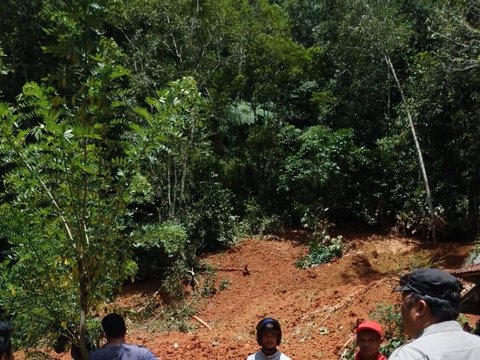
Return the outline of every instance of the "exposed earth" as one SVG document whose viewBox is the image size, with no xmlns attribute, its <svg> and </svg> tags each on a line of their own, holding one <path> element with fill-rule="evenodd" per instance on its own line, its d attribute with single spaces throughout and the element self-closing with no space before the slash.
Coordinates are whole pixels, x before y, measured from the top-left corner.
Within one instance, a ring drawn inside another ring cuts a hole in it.
<svg viewBox="0 0 480 360">
<path fill-rule="evenodd" d="M 431 265 L 447 269 L 455 269 L 461 266 L 473 245 L 446 242 L 436 246 L 422 246 L 420 242 L 397 236 L 345 236 L 347 248 L 343 257 L 331 263 L 308 269 L 300 269 L 295 266 L 297 259 L 308 251 L 304 241 L 305 235 L 300 232 L 292 232 L 283 236 L 260 239 L 246 239 L 227 252 L 210 255 L 202 259 L 202 263 L 210 265 L 215 271 L 217 292 L 196 305 L 197 321 L 192 317 L 187 332 L 164 332 L 160 330 L 155 315 L 145 320 L 128 322 L 128 341 L 146 346 L 163 360 L 180 359 L 243 359 L 257 349 L 254 328 L 259 319 L 268 316 L 276 318 L 282 323 L 283 333 L 282 350 L 294 360 L 338 359 L 341 350 L 351 337 L 353 328 L 358 318 L 367 318 L 378 305 L 388 303 L 395 304 L 398 300 L 397 294 L 392 292 L 400 274 L 412 268 Z M 124 307 L 136 312 L 153 302 L 161 304 L 162 300 L 156 291 L 158 284 L 138 284 L 126 289 L 115 305 L 116 309 Z M 51 357 L 60 357 L 51 351 Z M 62 359 L 70 358 L 65 354 Z"/>
</svg>

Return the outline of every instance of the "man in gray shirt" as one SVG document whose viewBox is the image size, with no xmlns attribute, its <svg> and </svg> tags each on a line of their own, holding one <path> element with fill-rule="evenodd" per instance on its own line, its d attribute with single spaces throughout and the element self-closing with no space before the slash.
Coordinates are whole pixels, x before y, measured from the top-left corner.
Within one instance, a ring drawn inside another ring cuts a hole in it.
<svg viewBox="0 0 480 360">
<path fill-rule="evenodd" d="M 412 340 L 394 351 L 388 360 L 480 360 L 480 337 L 465 332 L 456 320 L 459 314 L 459 309 L 462 286 L 457 278 L 441 270 L 428 268 L 426 269 L 419 269 L 401 277 L 400 284 L 395 290 L 402 293 L 401 313 L 405 332 Z"/>
<path fill-rule="evenodd" d="M 103 347 L 93 352 L 90 357 L 90 360 L 158 360 L 156 356 L 151 351 L 146 348 L 131 344 L 127 344 L 125 341 L 126 329 L 125 321 L 121 315 L 114 313 L 112 313 L 105 316 L 102 320 L 102 327 L 104 331 L 107 342 Z"/>
</svg>

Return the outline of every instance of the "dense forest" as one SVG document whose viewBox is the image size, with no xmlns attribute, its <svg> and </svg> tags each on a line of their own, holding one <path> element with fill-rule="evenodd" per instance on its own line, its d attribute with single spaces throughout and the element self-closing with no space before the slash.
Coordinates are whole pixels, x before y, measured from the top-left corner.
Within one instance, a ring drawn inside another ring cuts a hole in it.
<svg viewBox="0 0 480 360">
<path fill-rule="evenodd" d="M 160 275 L 171 294 L 182 297 L 177 284 L 197 263 L 198 253 L 230 247 L 242 234 L 270 233 L 298 227 L 314 230 L 323 223 L 350 230 L 384 231 L 394 228 L 408 235 L 431 239 L 473 240 L 480 231 L 480 1 L 474 0 L 4 0 L 0 1 L 0 180 L 0 309 L 17 324 L 17 336 L 22 346 L 34 346 L 47 335 L 53 337 L 72 324 L 78 324 L 83 354 L 94 309 L 113 297 L 124 280 Z"/>
</svg>

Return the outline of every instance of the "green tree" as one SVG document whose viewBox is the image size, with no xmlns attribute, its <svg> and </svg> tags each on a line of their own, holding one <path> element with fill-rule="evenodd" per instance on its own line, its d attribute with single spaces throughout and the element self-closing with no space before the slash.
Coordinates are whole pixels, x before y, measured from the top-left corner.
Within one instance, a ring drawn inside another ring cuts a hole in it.
<svg viewBox="0 0 480 360">
<path fill-rule="evenodd" d="M 167 89 L 156 92 L 156 96 L 147 98 L 147 104 L 151 106 L 149 110 L 141 107 L 136 107 L 136 112 L 144 121 L 144 126 L 132 124 L 136 134 L 128 153 L 136 153 L 142 148 L 141 163 L 137 165 L 138 171 L 147 181 L 155 199 L 157 215 L 160 222 L 176 218 L 185 210 L 192 179 L 192 169 L 195 158 L 208 154 L 208 144 L 206 140 L 205 122 L 202 113 L 204 101 L 193 78 L 185 78 L 171 83 Z"/>
<path fill-rule="evenodd" d="M 435 186 L 433 190 L 437 199 L 445 212 L 444 216 L 449 228 L 448 234 L 461 233 L 468 237 L 475 236 L 479 231 L 479 211 L 478 202 L 479 196 L 477 184 L 479 179 L 478 144 L 478 76 L 479 65 L 478 60 L 479 48 L 477 43 L 479 31 L 478 14 L 479 4 L 475 1 L 441 1 L 437 2 L 423 1 L 423 6 L 429 11 L 426 21 L 432 45 L 423 51 L 417 53 L 413 59 L 412 75 L 407 86 L 413 100 L 411 104 L 418 120 L 421 135 L 428 139 L 427 150 L 431 155 Z"/>
<path fill-rule="evenodd" d="M 365 149 L 356 147 L 354 143 L 352 131 L 348 129 L 333 131 L 323 126 L 315 126 L 308 129 L 299 135 L 299 147 L 286 158 L 279 179 L 279 192 L 291 202 L 299 216 L 324 217 L 338 218 L 341 211 L 350 210 L 352 215 L 356 207 L 358 196 L 354 194 L 354 189 L 361 191 L 361 185 L 358 181 L 358 174 L 366 160 Z"/>
<path fill-rule="evenodd" d="M 76 310 L 76 318 L 68 318 L 73 312 L 69 311 L 59 318 L 69 322 L 78 321 L 80 344 L 83 358 L 89 358 L 86 343 L 86 327 L 89 310 L 109 296 L 134 269 L 130 265 L 128 247 L 122 234 L 127 214 L 128 195 L 126 191 L 128 182 L 128 172 L 121 170 L 121 130 L 125 116 L 125 94 L 123 83 L 128 76 L 128 71 L 116 62 L 123 57 L 116 43 L 102 35 L 104 21 L 114 16 L 115 3 L 81 1 L 72 3 L 44 3 L 40 16 L 50 21 L 45 27 L 49 45 L 44 46 L 44 50 L 59 59 L 57 70 L 45 80 L 58 85 L 59 91 L 30 82 L 25 85 L 15 107 L 1 104 L 1 147 L 5 162 L 9 164 L 5 178 L 4 212 L 13 214 L 9 222 L 9 232 L 4 235 L 12 244 L 12 257 L 14 261 L 9 281 L 11 285 L 6 293 L 6 308 L 19 319 L 28 320 L 40 309 L 39 300 L 48 287 L 36 293 L 31 282 L 25 282 L 25 276 L 35 274 L 35 264 L 25 261 L 37 247 L 40 256 L 44 254 L 43 270 L 36 280 L 51 276 L 46 285 L 53 286 L 56 282 L 64 291 L 63 296 L 42 311 L 44 322 L 38 332 L 25 334 L 27 341 L 33 342 L 45 334 L 45 324 L 58 323 L 57 315 L 68 306 Z M 14 304 L 18 295 L 20 304 L 31 300 L 34 306 L 15 309 Z M 68 302 L 52 312 L 47 311 L 63 300 Z M 54 270 L 47 272 L 48 266 L 53 266 Z M 60 293 L 56 290 L 52 290 L 52 296 Z"/>
<path fill-rule="evenodd" d="M 7 308 L 13 314 L 18 314 L 24 320 L 35 313 L 46 300 L 38 300 L 52 286 L 57 288 L 46 299 L 64 290 L 63 295 L 42 311 L 51 323 L 59 322 L 57 316 L 61 309 L 76 309 L 80 317 L 80 335 L 83 356 L 86 356 L 85 338 L 86 322 L 89 310 L 111 295 L 114 290 L 134 269 L 128 266 L 129 254 L 123 231 L 128 199 L 125 193 L 127 181 L 115 164 L 104 158 L 105 151 L 104 138 L 110 127 L 94 120 L 96 116 L 102 117 L 102 106 L 97 105 L 100 98 L 108 92 L 108 84 L 88 87 L 89 96 L 75 108 L 64 102 L 52 90 L 30 83 L 25 85 L 23 93 L 18 102 L 18 111 L 1 104 L 2 134 L 1 146 L 4 160 L 10 167 L 4 179 L 6 195 L 3 212 L 13 214 L 6 218 L 9 232 L 2 235 L 13 245 L 12 257 L 15 262 L 12 268 Z M 26 340 L 35 341 L 46 332 L 29 332 Z M 30 300 L 35 306 L 24 306 L 14 309 L 18 299 L 21 305 Z M 59 302 L 63 302 L 66 297 L 68 301 L 51 313 L 47 312 Z M 40 263 L 27 261 L 34 253 Z M 32 286 L 33 282 L 45 283 L 43 288 Z M 36 125 L 29 128 L 24 124 L 35 120 Z M 59 319 L 73 314 L 70 310 Z M 36 265 L 44 271 L 35 272 Z M 25 282 L 25 277 L 32 277 L 30 281 Z"/>
</svg>

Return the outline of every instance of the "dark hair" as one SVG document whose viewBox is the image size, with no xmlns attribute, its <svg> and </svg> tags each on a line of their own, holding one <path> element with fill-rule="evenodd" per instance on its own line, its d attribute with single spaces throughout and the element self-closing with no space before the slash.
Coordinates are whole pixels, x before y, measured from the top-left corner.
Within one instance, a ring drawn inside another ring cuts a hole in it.
<svg viewBox="0 0 480 360">
<path fill-rule="evenodd" d="M 456 320 L 458 318 L 460 311 L 460 302 L 461 296 L 459 292 L 454 291 L 450 291 L 447 296 L 443 299 L 438 298 L 427 295 L 421 295 L 415 292 L 412 292 L 412 297 L 416 300 L 424 300 L 429 306 L 431 314 L 434 317 L 440 322 L 452 320 Z"/>
<path fill-rule="evenodd" d="M 11 336 L 13 329 L 11 325 L 8 321 L 4 320 L 0 320 L 0 357 L 4 355 L 5 354 L 11 354 L 12 350 L 11 343 Z"/>
<path fill-rule="evenodd" d="M 126 334 L 126 327 L 125 322 L 122 316 L 116 313 L 110 313 L 103 318 L 101 322 L 104 331 L 107 338 L 120 338 Z"/>
</svg>

